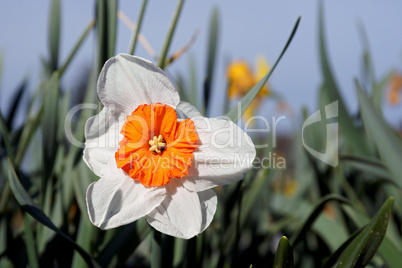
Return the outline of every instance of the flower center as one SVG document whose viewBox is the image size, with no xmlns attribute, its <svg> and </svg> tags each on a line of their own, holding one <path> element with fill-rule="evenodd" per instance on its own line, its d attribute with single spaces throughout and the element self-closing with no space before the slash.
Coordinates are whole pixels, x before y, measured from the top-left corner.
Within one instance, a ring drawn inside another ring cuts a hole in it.
<svg viewBox="0 0 402 268">
<path fill-rule="evenodd" d="M 150 140 L 149 143 L 150 146 L 149 151 L 159 154 L 165 149 L 166 145 L 166 144 L 161 134 L 157 137 L 158 136 L 154 136 L 153 140 Z"/>
<path fill-rule="evenodd" d="M 159 187 L 168 184 L 172 178 L 181 178 L 187 174 L 194 158 L 193 153 L 198 147 L 197 143 L 198 137 L 193 121 L 189 119 L 178 121 L 175 109 L 167 105 L 156 103 L 158 104 L 140 105 L 132 114 L 128 116 L 121 130 L 124 137 L 119 144 L 119 148 L 115 154 L 116 164 L 134 180 L 139 180 L 145 187 Z"/>
</svg>

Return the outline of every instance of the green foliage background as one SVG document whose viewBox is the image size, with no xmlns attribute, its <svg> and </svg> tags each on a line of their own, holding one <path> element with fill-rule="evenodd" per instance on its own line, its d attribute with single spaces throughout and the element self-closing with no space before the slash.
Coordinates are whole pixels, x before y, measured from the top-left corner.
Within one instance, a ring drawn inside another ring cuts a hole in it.
<svg viewBox="0 0 402 268">
<path fill-rule="evenodd" d="M 325 44 L 324 19 L 320 10 L 320 36 L 319 43 L 323 83 L 320 90 L 319 107 L 323 109 L 328 104 L 338 100 L 339 148 L 339 165 L 331 167 L 310 156 L 301 144 L 301 133 L 295 131 L 292 146 L 292 168 L 286 170 L 252 169 L 240 183 L 216 188 L 219 200 L 217 212 L 211 226 L 202 234 L 189 240 L 178 239 L 153 231 L 144 219 L 109 231 L 101 231 L 89 222 L 85 201 L 85 192 L 89 184 L 98 179 L 81 160 L 82 149 L 71 144 L 66 138 L 64 124 L 67 114 L 73 105 L 71 91 L 62 90 L 60 80 L 89 32 L 96 31 L 97 52 L 82 94 L 82 103 L 99 104 L 96 95 L 96 79 L 104 62 L 115 54 L 118 0 L 98 0 L 96 4 L 96 20 L 90 22 L 65 62 L 59 60 L 61 0 L 52 0 L 49 22 L 49 57 L 43 61 L 43 77 L 30 101 L 25 123 L 19 128 L 12 128 L 18 107 L 25 104 L 21 98 L 28 88 L 25 80 L 14 92 L 14 97 L 6 116 L 0 113 L 1 146 L 0 151 L 1 170 L 0 175 L 0 267 L 84 267 L 147 266 L 160 267 L 250 267 L 334 267 L 402 267 L 402 141 L 394 129 L 386 123 L 380 110 L 388 76 L 379 81 L 375 79 L 367 41 L 364 48 L 365 76 L 367 81 L 355 81 L 359 105 L 359 114 L 351 114 L 344 103 L 329 63 Z M 204 88 L 196 88 L 195 61 L 190 61 L 190 76 L 177 76 L 181 98 L 196 105 L 196 97 L 199 90 L 203 91 L 204 101 L 199 111 L 206 111 L 209 103 L 219 32 L 219 12 L 212 9 L 208 44 L 207 75 L 203 78 Z M 299 18 L 282 53 L 269 73 L 241 99 L 241 112 L 236 106 L 226 114 L 235 123 L 269 78 L 297 30 Z M 157 63 L 162 69 L 175 62 L 175 56 L 169 57 L 169 49 L 184 0 L 179 0 Z M 305 137 L 317 150 L 325 151 L 326 124 L 314 124 Z M 83 141 L 84 123 L 95 111 L 84 108 L 73 120 L 73 136 Z M 133 35 L 129 53 L 134 54 L 147 1 L 144 0 L 138 15 L 137 30 Z M 289 177 L 297 186 L 293 195 L 285 194 Z M 269 155 L 271 150 L 258 150 L 259 158 Z"/>
</svg>

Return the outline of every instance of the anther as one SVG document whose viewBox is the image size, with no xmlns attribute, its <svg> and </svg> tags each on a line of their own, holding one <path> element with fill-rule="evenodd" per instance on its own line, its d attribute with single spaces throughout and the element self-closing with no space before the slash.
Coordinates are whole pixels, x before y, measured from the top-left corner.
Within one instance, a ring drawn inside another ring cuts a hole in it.
<svg viewBox="0 0 402 268">
<path fill-rule="evenodd" d="M 165 149 L 166 145 L 166 144 L 161 134 L 157 138 L 155 135 L 153 139 L 149 141 L 149 145 L 152 146 L 148 150 L 159 154 Z"/>
</svg>

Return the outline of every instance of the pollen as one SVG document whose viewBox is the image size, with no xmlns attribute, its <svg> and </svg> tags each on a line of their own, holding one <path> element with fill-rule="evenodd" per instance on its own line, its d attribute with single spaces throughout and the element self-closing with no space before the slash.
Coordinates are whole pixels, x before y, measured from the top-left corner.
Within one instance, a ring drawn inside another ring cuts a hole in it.
<svg viewBox="0 0 402 268">
<path fill-rule="evenodd" d="M 119 144 L 119 148 L 115 154 L 116 164 L 134 180 L 139 180 L 145 187 L 159 187 L 168 184 L 172 178 L 181 178 L 187 175 L 192 163 L 194 157 L 193 153 L 197 148 L 198 135 L 194 123 L 191 119 L 187 119 L 178 121 L 175 109 L 167 105 L 157 103 L 140 105 L 125 121 L 120 132 L 124 136 Z"/>
<path fill-rule="evenodd" d="M 165 149 L 166 145 L 165 141 L 164 140 L 162 135 L 157 136 L 159 137 L 154 136 L 153 140 L 150 140 L 149 143 L 150 146 L 149 151 L 154 152 L 158 154 L 159 154 Z"/>
</svg>

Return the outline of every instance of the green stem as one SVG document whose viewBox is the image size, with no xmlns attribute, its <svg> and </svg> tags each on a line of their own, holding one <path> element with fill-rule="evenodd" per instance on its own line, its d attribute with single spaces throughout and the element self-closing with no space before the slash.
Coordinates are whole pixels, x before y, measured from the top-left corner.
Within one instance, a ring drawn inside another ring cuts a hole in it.
<svg viewBox="0 0 402 268">
<path fill-rule="evenodd" d="M 241 183 L 240 188 L 238 200 L 238 211 L 236 219 L 236 233 L 234 246 L 233 251 L 234 255 L 234 259 L 235 261 L 239 259 L 238 258 L 239 252 L 238 251 L 240 238 L 241 226 L 241 222 L 242 206 L 242 202 L 245 185 L 246 184 L 242 181 L 238 183 Z"/>
<path fill-rule="evenodd" d="M 5 183 L 5 185 L 1 194 L 0 203 L 0 213 L 5 213 L 5 211 L 7 208 L 7 206 L 11 192 L 11 189 L 8 180 Z"/>
<path fill-rule="evenodd" d="M 160 232 L 156 230 L 153 230 L 153 235 L 151 245 L 151 267 L 154 268 L 158 268 L 162 267 L 162 236 Z"/>
<path fill-rule="evenodd" d="M 179 15 L 180 15 L 184 0 L 179 0 L 179 3 L 176 9 L 173 19 L 169 28 L 168 34 L 165 41 L 162 51 L 159 58 L 158 65 L 161 69 L 164 69 L 166 64 L 165 60 L 167 55 L 168 50 L 173 36 L 174 30 L 175 30 Z"/>
<path fill-rule="evenodd" d="M 133 36 L 130 47 L 129 54 L 134 55 L 135 50 L 138 39 L 138 37 L 142 23 L 145 10 L 148 0 L 144 0 L 141 7 L 140 14 L 137 21 L 136 29 Z"/>
<path fill-rule="evenodd" d="M 31 216 L 27 213 L 24 213 L 24 229 L 25 227 L 24 233 L 24 237 L 26 245 L 28 258 L 30 266 L 30 267 L 35 268 L 39 268 L 38 256 L 37 255 L 34 237 L 32 231 L 31 226 L 32 220 Z"/>
<path fill-rule="evenodd" d="M 95 25 L 95 21 L 93 20 L 91 20 L 89 24 L 87 26 L 80 38 L 73 49 L 63 66 L 61 68 L 59 72 L 61 77 L 68 66 L 78 50 L 82 44 L 86 37 Z"/>
</svg>

